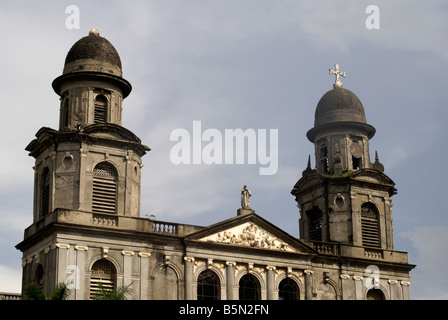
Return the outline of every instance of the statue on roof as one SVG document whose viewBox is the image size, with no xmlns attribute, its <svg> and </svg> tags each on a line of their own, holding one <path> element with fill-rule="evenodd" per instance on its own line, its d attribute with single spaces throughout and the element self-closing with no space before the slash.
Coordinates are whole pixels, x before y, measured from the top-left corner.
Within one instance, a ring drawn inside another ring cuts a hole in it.
<svg viewBox="0 0 448 320">
<path fill-rule="evenodd" d="M 251 209 L 250 206 L 250 200 L 251 194 L 250 190 L 248 190 L 246 185 L 245 184 L 241 192 L 241 208 L 246 209 Z"/>
</svg>

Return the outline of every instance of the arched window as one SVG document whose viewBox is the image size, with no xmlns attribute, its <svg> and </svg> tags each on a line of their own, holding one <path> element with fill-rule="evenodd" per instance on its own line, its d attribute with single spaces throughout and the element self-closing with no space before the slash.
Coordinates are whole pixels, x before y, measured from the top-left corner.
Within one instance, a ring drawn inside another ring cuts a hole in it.
<svg viewBox="0 0 448 320">
<path fill-rule="evenodd" d="M 385 300 L 385 297 L 383 292 L 379 289 L 370 289 L 367 293 L 367 300 Z"/>
<path fill-rule="evenodd" d="M 44 168 L 41 178 L 40 200 L 40 208 L 41 218 L 49 213 L 50 191 L 50 176 L 48 168 Z"/>
<path fill-rule="evenodd" d="M 299 292 L 299 288 L 297 284 L 293 279 L 289 278 L 285 278 L 280 282 L 279 287 L 279 300 L 299 300 L 300 298 Z"/>
<path fill-rule="evenodd" d="M 380 247 L 381 243 L 380 242 L 380 233 L 379 216 L 378 211 L 376 207 L 373 203 L 367 202 L 361 206 L 361 221 L 362 243 L 363 246 L 376 247 Z"/>
<path fill-rule="evenodd" d="M 322 228 L 323 220 L 322 211 L 317 208 L 318 207 L 313 207 L 311 210 L 307 211 L 307 217 L 309 222 L 308 225 L 309 236 L 309 240 L 314 241 L 322 241 Z"/>
<path fill-rule="evenodd" d="M 44 285 L 44 272 L 42 264 L 38 264 L 35 271 L 34 276 L 33 282 L 41 289 L 43 289 Z"/>
<path fill-rule="evenodd" d="M 220 281 L 216 273 L 210 270 L 205 270 L 199 274 L 197 282 L 197 300 L 220 300 Z"/>
<path fill-rule="evenodd" d="M 107 121 L 107 107 L 108 103 L 107 98 L 103 95 L 99 95 L 95 98 L 94 111 L 94 122 L 95 124 L 100 123 L 106 123 Z"/>
<path fill-rule="evenodd" d="M 239 299 L 242 300 L 259 300 L 261 299 L 261 295 L 260 284 L 258 280 L 254 275 L 250 274 L 246 274 L 240 279 L 239 284 Z"/>
<path fill-rule="evenodd" d="M 117 195 L 117 173 L 113 165 L 106 162 L 102 162 L 97 164 L 93 171 L 93 182 L 92 205 L 92 212 L 97 213 L 105 213 L 114 214 L 116 213 Z"/>
<path fill-rule="evenodd" d="M 116 273 L 115 268 L 111 262 L 105 259 L 102 259 L 97 261 L 92 265 L 90 283 L 90 299 L 94 299 L 96 295 L 100 292 L 101 288 L 107 291 L 112 291 L 116 289 Z"/>
</svg>

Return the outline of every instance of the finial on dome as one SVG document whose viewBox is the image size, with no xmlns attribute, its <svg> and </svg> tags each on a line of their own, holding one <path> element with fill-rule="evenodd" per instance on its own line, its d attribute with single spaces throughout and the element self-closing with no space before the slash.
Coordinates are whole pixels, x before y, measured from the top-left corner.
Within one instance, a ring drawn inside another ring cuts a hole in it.
<svg viewBox="0 0 448 320">
<path fill-rule="evenodd" d="M 310 155 L 309 155 L 306 169 L 302 172 L 302 176 L 304 176 L 308 174 L 313 173 L 313 169 L 311 169 L 311 159 Z"/>
<path fill-rule="evenodd" d="M 373 169 L 375 169 L 379 171 L 384 172 L 384 168 L 383 164 L 379 161 L 379 159 L 377 151 L 375 151 L 375 161 L 372 165 Z"/>
<path fill-rule="evenodd" d="M 93 28 L 89 31 L 89 35 L 99 36 L 100 34 L 98 29 Z"/>
<path fill-rule="evenodd" d="M 343 76 L 345 79 L 346 73 L 344 72 L 340 72 L 339 69 L 339 65 L 337 64 L 335 64 L 335 70 L 329 69 L 329 74 L 334 74 L 336 77 L 335 82 L 333 85 L 334 88 L 341 88 L 343 87 L 342 83 L 339 78 L 339 76 Z"/>
</svg>

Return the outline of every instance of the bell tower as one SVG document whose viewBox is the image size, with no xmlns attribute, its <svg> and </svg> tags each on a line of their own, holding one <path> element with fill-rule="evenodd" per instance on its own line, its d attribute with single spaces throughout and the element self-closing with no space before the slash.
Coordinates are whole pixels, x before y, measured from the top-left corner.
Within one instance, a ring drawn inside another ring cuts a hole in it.
<svg viewBox="0 0 448 320">
<path fill-rule="evenodd" d="M 335 64 L 335 70 L 329 72 L 337 77 L 332 89 L 323 95 L 316 107 L 314 127 L 307 132 L 307 138 L 315 145 L 315 159 L 316 167 L 312 170 L 310 158 L 301 178 L 296 184 L 291 192 L 295 197 L 300 211 L 299 227 L 301 239 L 312 242 L 331 242 L 362 247 L 388 249 L 393 250 L 392 197 L 396 192 L 393 181 L 383 173 L 384 167 L 378 160 L 377 153 L 373 164 L 370 160 L 369 141 L 375 134 L 375 128 L 367 123 L 364 108 L 359 98 L 351 91 L 343 88 L 339 76 L 345 77 L 345 73 L 339 71 L 339 66 Z"/>
<path fill-rule="evenodd" d="M 90 212 L 94 214 L 105 214 L 140 217 L 140 181 L 143 155 L 151 149 L 141 143 L 139 138 L 122 126 L 122 103 L 131 91 L 131 84 L 122 77 L 122 67 L 120 58 L 116 50 L 110 42 L 99 34 L 98 30 L 92 29 L 87 36 L 82 38 L 73 45 L 66 57 L 62 75 L 56 78 L 52 84 L 54 90 L 60 97 L 60 117 L 59 130 L 44 127 L 39 130 L 35 139 L 25 149 L 35 158 L 34 211 L 34 223 L 58 209 L 76 210 Z"/>
</svg>

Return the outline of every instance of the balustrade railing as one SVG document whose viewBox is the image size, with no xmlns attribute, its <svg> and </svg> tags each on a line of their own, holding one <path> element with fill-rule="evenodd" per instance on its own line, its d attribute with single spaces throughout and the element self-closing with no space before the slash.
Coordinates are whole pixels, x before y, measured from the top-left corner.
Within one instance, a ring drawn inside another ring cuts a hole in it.
<svg viewBox="0 0 448 320">
<path fill-rule="evenodd" d="M 177 234 L 177 224 L 163 222 L 159 222 L 153 221 L 153 226 L 152 228 L 153 232 L 159 233 L 170 234 Z"/>
</svg>

